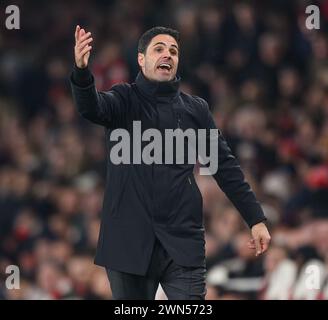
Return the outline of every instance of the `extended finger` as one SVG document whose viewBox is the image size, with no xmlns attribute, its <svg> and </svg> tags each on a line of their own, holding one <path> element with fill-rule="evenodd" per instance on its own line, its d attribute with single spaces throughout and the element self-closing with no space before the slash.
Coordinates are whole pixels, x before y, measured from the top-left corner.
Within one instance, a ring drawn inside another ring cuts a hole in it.
<svg viewBox="0 0 328 320">
<path fill-rule="evenodd" d="M 81 50 L 87 45 L 93 41 L 93 38 L 89 38 L 83 41 L 78 44 L 78 49 Z"/>
<path fill-rule="evenodd" d="M 264 252 L 268 249 L 270 240 L 268 239 L 263 239 L 262 242 L 262 252 Z"/>
<path fill-rule="evenodd" d="M 75 31 L 75 40 L 77 43 L 79 34 L 80 27 L 81 26 L 77 25 Z"/>
<path fill-rule="evenodd" d="M 261 245 L 260 240 L 259 238 L 255 238 L 254 241 L 255 246 L 256 250 L 256 254 L 255 254 L 256 256 L 260 255 L 262 250 L 261 249 Z"/>
<path fill-rule="evenodd" d="M 82 28 L 81 30 L 80 28 L 79 35 L 80 40 L 82 36 L 86 34 L 85 30 Z"/>
<path fill-rule="evenodd" d="M 84 41 L 91 36 L 91 32 L 86 33 L 85 32 L 82 36 L 80 31 L 80 36 L 78 40 L 78 44 L 77 42 L 78 45 L 82 42 Z"/>
<path fill-rule="evenodd" d="M 92 49 L 92 46 L 88 46 L 90 45 L 86 46 L 80 53 L 79 56 L 82 57 Z"/>
</svg>

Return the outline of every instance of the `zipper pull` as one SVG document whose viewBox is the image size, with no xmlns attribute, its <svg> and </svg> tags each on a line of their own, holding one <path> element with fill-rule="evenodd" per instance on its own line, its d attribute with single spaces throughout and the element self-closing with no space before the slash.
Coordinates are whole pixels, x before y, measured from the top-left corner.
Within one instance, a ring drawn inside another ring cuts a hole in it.
<svg viewBox="0 0 328 320">
<path fill-rule="evenodd" d="M 189 184 L 191 185 L 192 184 L 189 176 L 188 178 Z"/>
</svg>

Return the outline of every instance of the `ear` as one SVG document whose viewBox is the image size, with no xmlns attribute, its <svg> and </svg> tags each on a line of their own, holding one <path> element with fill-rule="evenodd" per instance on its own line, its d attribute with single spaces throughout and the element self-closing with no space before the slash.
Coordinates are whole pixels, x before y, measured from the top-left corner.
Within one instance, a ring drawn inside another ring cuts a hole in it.
<svg viewBox="0 0 328 320">
<path fill-rule="evenodd" d="M 145 57 L 143 53 L 138 53 L 138 63 L 141 68 L 143 68 L 145 63 Z"/>
</svg>

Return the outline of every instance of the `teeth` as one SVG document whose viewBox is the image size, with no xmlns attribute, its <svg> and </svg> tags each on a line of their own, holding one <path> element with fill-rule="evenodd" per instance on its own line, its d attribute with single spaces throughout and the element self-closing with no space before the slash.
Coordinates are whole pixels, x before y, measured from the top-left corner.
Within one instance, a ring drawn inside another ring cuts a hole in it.
<svg viewBox="0 0 328 320">
<path fill-rule="evenodd" d="M 162 67 L 166 67 L 170 69 L 171 69 L 171 66 L 169 64 L 163 63 L 158 66 Z"/>
</svg>

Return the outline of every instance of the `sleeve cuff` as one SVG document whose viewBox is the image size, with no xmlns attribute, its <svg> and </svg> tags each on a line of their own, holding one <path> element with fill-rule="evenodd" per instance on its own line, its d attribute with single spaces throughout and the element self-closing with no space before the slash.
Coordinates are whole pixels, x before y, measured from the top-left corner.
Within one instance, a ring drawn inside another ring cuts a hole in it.
<svg viewBox="0 0 328 320">
<path fill-rule="evenodd" d="M 75 63 L 74 65 L 72 75 L 72 79 L 74 83 L 78 86 L 82 87 L 86 87 L 92 84 L 93 80 L 93 77 L 91 72 L 88 67 L 84 68 L 79 68 Z"/>
</svg>

